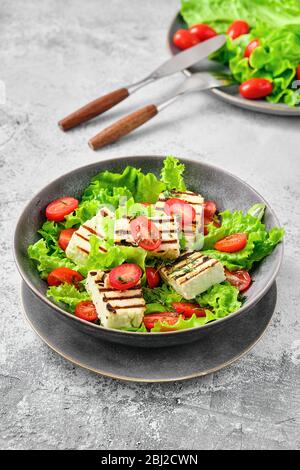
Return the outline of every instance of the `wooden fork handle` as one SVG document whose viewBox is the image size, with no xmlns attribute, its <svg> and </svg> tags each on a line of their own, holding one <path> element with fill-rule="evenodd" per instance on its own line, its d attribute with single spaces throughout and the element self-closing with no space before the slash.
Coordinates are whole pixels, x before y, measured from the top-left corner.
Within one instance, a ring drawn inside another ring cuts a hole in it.
<svg viewBox="0 0 300 470">
<path fill-rule="evenodd" d="M 129 96 L 129 92 L 127 88 L 121 88 L 99 98 L 89 103 L 83 107 L 74 112 L 63 119 L 58 123 L 60 128 L 65 131 L 75 127 L 80 124 L 85 122 L 103 113 L 117 104 Z"/>
<path fill-rule="evenodd" d="M 154 117 L 158 112 L 158 108 L 154 105 L 149 105 L 124 117 L 110 126 L 106 128 L 95 136 L 89 140 L 89 145 L 94 151 L 108 144 L 113 143 L 142 125 Z"/>
</svg>

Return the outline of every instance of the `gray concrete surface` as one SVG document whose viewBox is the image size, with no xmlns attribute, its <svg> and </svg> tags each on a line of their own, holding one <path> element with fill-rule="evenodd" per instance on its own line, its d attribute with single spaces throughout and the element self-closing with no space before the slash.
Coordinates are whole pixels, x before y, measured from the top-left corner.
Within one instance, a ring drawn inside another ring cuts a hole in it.
<svg viewBox="0 0 300 470">
<path fill-rule="evenodd" d="M 128 1 L 122 0 L 38 0 L 2 0 L 0 8 L 0 80 L 6 84 L 6 103 L 0 106 L 0 226 L 1 230 L 0 337 L 0 448 L 7 449 L 185 449 L 300 449 L 300 374 L 299 275 L 299 120 L 260 115 L 233 108 L 205 94 L 186 97 L 131 137 L 98 153 L 93 153 L 87 146 L 88 138 L 113 119 L 137 106 L 166 95 L 182 77 L 175 77 L 150 87 L 102 118 L 76 131 L 64 135 L 57 127 L 57 120 L 76 107 L 106 91 L 138 79 L 168 57 L 165 45 L 167 27 L 178 6 L 178 0 Z M 273 206 L 287 230 L 285 258 L 278 280 L 278 302 L 274 319 L 266 335 L 250 354 L 230 368 L 203 379 L 168 385 L 144 385 L 123 383 L 99 377 L 71 365 L 49 350 L 25 324 L 20 308 L 20 279 L 13 262 L 11 241 L 16 220 L 26 201 L 48 182 L 71 169 L 105 158 L 148 153 L 192 157 L 225 167 L 257 188 Z"/>
</svg>

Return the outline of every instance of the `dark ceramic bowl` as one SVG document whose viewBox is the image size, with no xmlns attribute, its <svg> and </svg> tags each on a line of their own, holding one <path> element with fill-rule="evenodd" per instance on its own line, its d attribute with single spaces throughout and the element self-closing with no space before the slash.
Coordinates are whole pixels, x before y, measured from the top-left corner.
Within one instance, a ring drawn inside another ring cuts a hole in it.
<svg viewBox="0 0 300 470">
<path fill-rule="evenodd" d="M 160 171 L 164 157 L 150 156 L 137 156 L 103 161 L 77 169 L 55 180 L 38 193 L 29 203 L 24 210 L 16 227 L 14 243 L 15 257 L 18 268 L 22 277 L 27 285 L 35 295 L 52 308 L 53 314 L 63 319 L 72 327 L 79 329 L 83 332 L 103 340 L 130 346 L 149 347 L 158 347 L 169 346 L 187 343 L 203 338 L 209 331 L 222 329 L 227 322 L 233 321 L 241 315 L 246 315 L 249 310 L 265 295 L 272 285 L 279 270 L 283 254 L 283 244 L 278 245 L 272 254 L 258 265 L 253 274 L 253 284 L 247 292 L 247 298 L 241 309 L 227 317 L 201 327 L 182 331 L 155 333 L 136 333 L 105 329 L 77 318 L 52 302 L 45 295 L 47 287 L 46 283 L 40 279 L 37 271 L 27 255 L 27 247 L 38 239 L 37 231 L 45 220 L 44 215 L 47 204 L 54 199 L 67 195 L 71 195 L 79 198 L 92 177 L 100 171 L 106 170 L 118 172 L 128 165 L 136 166 L 146 172 L 151 171 L 158 175 Z M 207 198 L 217 200 L 219 210 L 246 210 L 255 203 L 265 203 L 267 208 L 264 220 L 267 227 L 279 226 L 279 222 L 271 208 L 257 192 L 244 182 L 222 169 L 196 161 L 184 159 L 186 167 L 185 178 L 188 188 L 199 192 Z"/>
</svg>

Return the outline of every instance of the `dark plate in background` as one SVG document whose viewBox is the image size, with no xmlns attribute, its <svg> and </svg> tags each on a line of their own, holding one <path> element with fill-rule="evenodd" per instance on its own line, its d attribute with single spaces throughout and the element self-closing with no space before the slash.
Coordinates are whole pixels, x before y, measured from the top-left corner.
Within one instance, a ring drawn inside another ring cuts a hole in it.
<svg viewBox="0 0 300 470">
<path fill-rule="evenodd" d="M 218 88 L 210 90 L 209 93 L 228 103 L 245 109 L 267 114 L 300 117 L 300 106 L 294 107 L 290 107 L 281 103 L 276 104 L 270 103 L 264 100 L 245 100 L 239 93 L 238 86 L 229 86 L 231 87 Z M 172 55 L 174 55 L 180 51 L 173 43 L 172 39 L 177 29 L 186 28 L 187 26 L 180 14 L 177 14 L 173 21 L 172 21 L 168 31 L 167 40 L 168 48 Z M 184 70 L 185 75 L 189 76 L 193 73 L 201 71 L 214 70 L 222 69 L 224 67 L 212 61 L 205 60 L 200 62 L 197 66 Z"/>
<path fill-rule="evenodd" d="M 67 360 L 79 366 L 96 373 L 116 379 L 140 382 L 169 382 L 189 379 L 206 375 L 217 371 L 228 366 L 239 359 L 253 348 L 263 335 L 272 317 L 276 303 L 276 286 L 275 282 L 265 297 L 251 310 L 244 315 L 237 318 L 234 322 L 224 323 L 221 329 L 209 330 L 202 340 L 188 345 L 178 345 L 174 354 L 174 347 L 147 349 L 128 347 L 100 341 L 93 337 L 82 334 L 80 330 L 71 326 L 55 316 L 52 309 L 35 296 L 23 282 L 22 287 L 22 298 L 25 316 L 30 325 L 40 338 L 52 349 Z"/>
<path fill-rule="evenodd" d="M 46 283 L 41 280 L 33 264 L 29 259 L 27 253 L 28 245 L 35 242 L 38 238 L 37 232 L 44 220 L 45 208 L 50 201 L 63 196 L 69 195 L 79 198 L 92 177 L 100 171 L 106 170 L 119 172 L 129 165 L 136 166 L 146 172 L 150 171 L 159 175 L 164 157 L 148 156 L 138 156 L 102 161 L 77 169 L 52 182 L 37 194 L 29 203 L 24 210 L 17 225 L 15 233 L 15 258 L 21 275 L 29 288 L 46 304 L 52 309 L 53 315 L 84 332 L 98 339 L 123 344 L 129 346 L 150 347 L 164 347 L 187 343 L 204 339 L 208 333 L 217 331 L 228 323 L 235 322 L 238 317 L 247 314 L 268 291 L 274 282 L 281 263 L 283 252 L 283 244 L 278 245 L 272 254 L 260 263 L 253 275 L 254 282 L 247 292 L 247 299 L 240 310 L 227 317 L 198 328 L 173 332 L 153 333 L 135 333 L 105 329 L 77 318 L 50 301 L 45 295 L 47 287 Z M 271 208 L 259 194 L 243 181 L 224 170 L 199 161 L 184 159 L 186 167 L 185 178 L 188 188 L 198 192 L 208 199 L 216 199 L 219 210 L 247 210 L 255 203 L 265 203 L 267 207 L 264 222 L 269 229 L 274 226 L 279 226 L 279 222 Z"/>
</svg>

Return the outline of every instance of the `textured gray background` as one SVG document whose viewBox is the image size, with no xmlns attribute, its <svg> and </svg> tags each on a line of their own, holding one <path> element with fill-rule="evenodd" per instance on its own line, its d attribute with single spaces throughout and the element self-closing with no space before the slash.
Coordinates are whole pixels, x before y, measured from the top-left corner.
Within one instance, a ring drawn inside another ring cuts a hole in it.
<svg viewBox="0 0 300 470">
<path fill-rule="evenodd" d="M 299 169 L 299 119 L 265 116 L 236 109 L 203 94 L 186 97 L 131 137 L 98 153 L 92 152 L 87 145 L 88 138 L 121 114 L 166 95 L 182 76 L 175 77 L 148 88 L 105 116 L 78 130 L 64 135 L 57 127 L 57 121 L 71 110 L 104 92 L 138 79 L 168 57 L 165 45 L 167 27 L 178 6 L 178 0 L 86 0 L 47 0 L 2 0 L 0 9 L 0 79 L 6 83 L 7 102 L 0 106 L 0 225 L 1 229 L 0 338 L 0 448 L 25 449 L 57 448 L 144 449 L 283 449 L 300 448 L 300 387 L 299 264 Z M 71 169 L 105 158 L 148 153 L 193 157 L 225 167 L 251 184 L 269 200 L 287 230 L 285 259 L 278 281 L 278 302 L 274 319 L 266 335 L 250 354 L 232 367 L 207 378 L 169 385 L 149 385 L 129 384 L 102 378 L 72 366 L 49 350 L 25 324 L 20 308 L 20 280 L 12 258 L 11 241 L 16 220 L 26 201 L 48 182 Z"/>
</svg>

